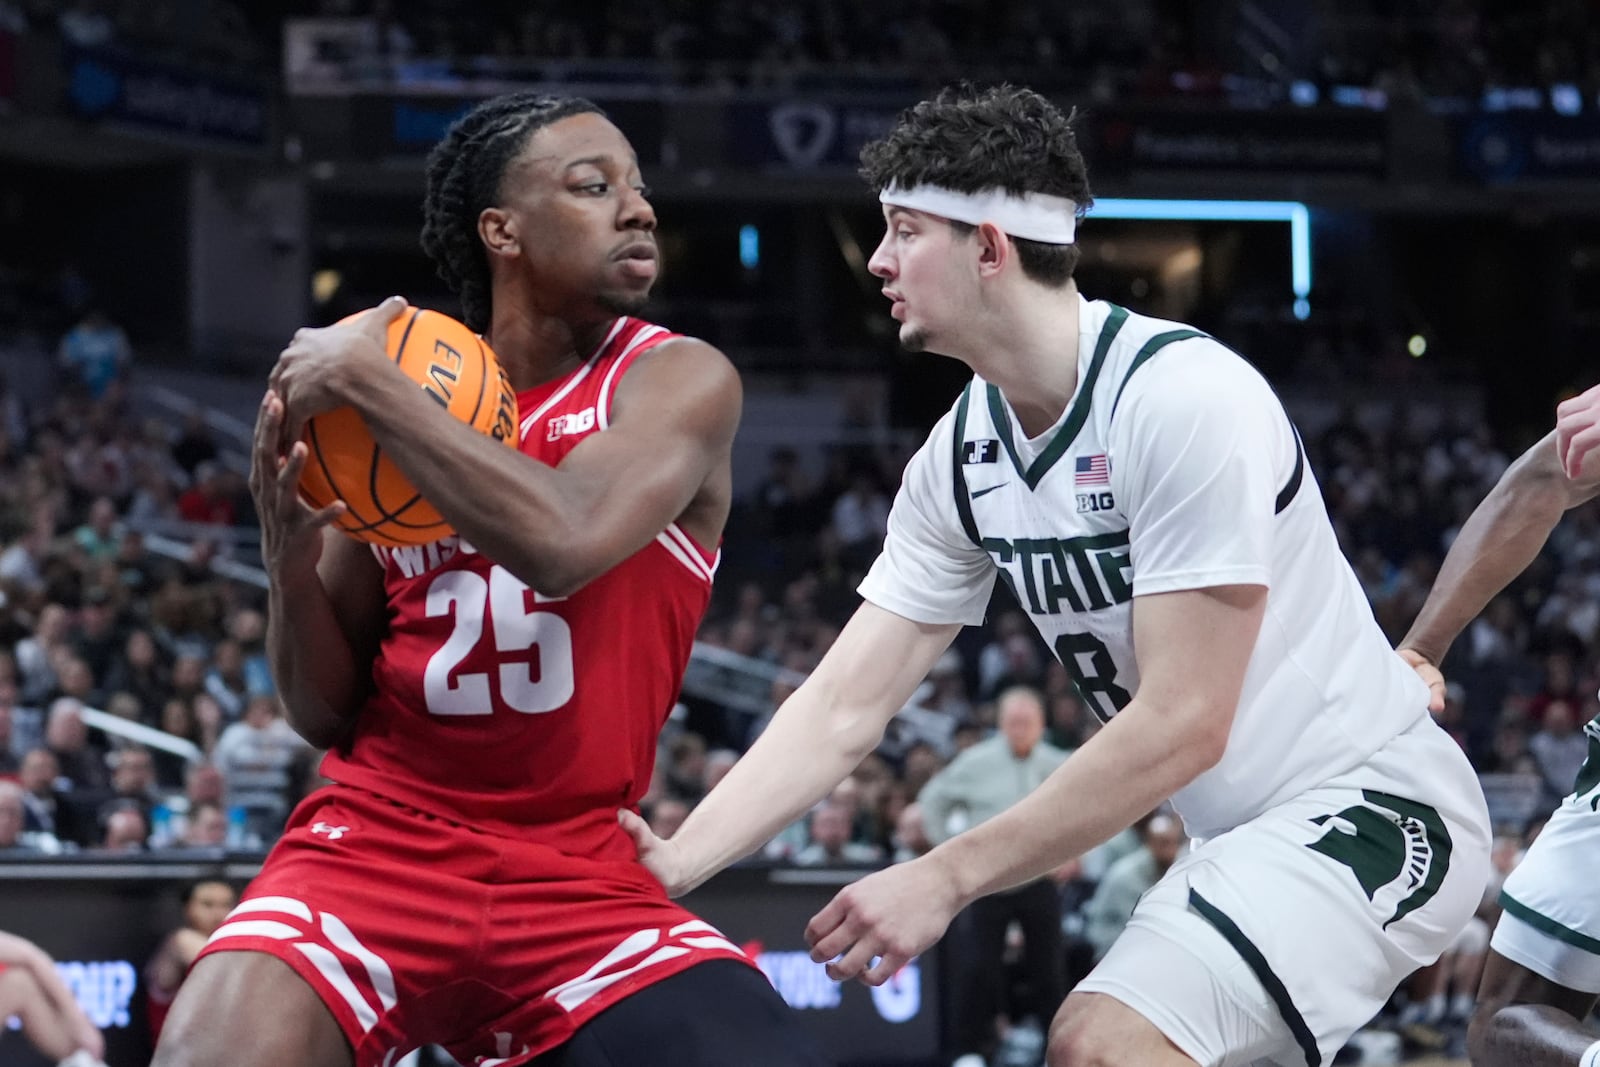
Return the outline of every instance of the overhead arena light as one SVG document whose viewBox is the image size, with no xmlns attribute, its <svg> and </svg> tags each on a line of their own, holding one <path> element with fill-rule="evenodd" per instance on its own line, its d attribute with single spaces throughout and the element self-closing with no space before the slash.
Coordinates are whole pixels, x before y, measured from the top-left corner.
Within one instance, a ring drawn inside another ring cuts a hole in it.
<svg viewBox="0 0 1600 1067">
<path fill-rule="evenodd" d="M 1310 311 L 1309 297 L 1312 286 L 1310 212 L 1305 204 L 1293 201 L 1104 198 L 1096 200 L 1089 213 L 1096 218 L 1162 221 L 1288 222 L 1290 229 L 1291 283 L 1294 298 L 1292 306 L 1294 315 L 1301 320 L 1308 318 Z"/>
</svg>

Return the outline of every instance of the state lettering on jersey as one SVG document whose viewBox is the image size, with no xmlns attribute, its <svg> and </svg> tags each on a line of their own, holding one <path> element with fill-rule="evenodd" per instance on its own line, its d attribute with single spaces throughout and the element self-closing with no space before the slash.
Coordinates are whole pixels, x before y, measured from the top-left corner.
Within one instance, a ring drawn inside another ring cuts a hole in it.
<svg viewBox="0 0 1600 1067">
<path fill-rule="evenodd" d="M 995 561 L 1000 576 L 1014 596 L 1034 616 L 1101 610 L 1132 601 L 1129 530 L 1125 530 L 1077 538 L 1017 538 L 983 537 L 982 545 Z"/>
<path fill-rule="evenodd" d="M 574 435 L 592 430 L 596 424 L 596 409 L 592 405 L 576 412 L 561 414 L 549 419 L 546 440 L 553 442 L 564 436 Z"/>
</svg>

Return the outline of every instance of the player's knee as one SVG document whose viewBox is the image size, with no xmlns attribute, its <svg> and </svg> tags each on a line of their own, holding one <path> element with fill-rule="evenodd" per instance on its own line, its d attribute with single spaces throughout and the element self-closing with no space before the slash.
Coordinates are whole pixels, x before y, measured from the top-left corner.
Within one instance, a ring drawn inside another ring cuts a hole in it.
<svg viewBox="0 0 1600 1067">
<path fill-rule="evenodd" d="M 1480 1004 L 1469 1024 L 1468 1033 L 1468 1049 L 1471 1062 L 1489 1067 L 1514 1062 L 1516 1054 L 1514 1050 L 1518 1036 L 1527 1030 L 1526 1016 L 1534 1012 L 1536 1005 Z"/>
</svg>

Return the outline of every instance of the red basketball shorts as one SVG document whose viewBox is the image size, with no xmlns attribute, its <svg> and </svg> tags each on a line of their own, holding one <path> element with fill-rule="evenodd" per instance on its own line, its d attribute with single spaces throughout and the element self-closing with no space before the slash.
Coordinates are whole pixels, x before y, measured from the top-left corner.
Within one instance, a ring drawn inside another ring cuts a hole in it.
<svg viewBox="0 0 1600 1067">
<path fill-rule="evenodd" d="M 512 1067 L 566 1041 L 586 1021 L 631 993 L 708 959 L 750 960 L 718 931 L 669 900 L 658 883 L 638 864 L 594 861 L 450 823 L 358 790 L 333 785 L 303 802 L 241 902 L 201 952 L 264 951 L 288 963 L 312 986 L 340 1023 L 354 1050 L 356 1067 L 389 1067 L 407 1051 L 425 1044 L 440 1044 L 464 1065 Z"/>
</svg>

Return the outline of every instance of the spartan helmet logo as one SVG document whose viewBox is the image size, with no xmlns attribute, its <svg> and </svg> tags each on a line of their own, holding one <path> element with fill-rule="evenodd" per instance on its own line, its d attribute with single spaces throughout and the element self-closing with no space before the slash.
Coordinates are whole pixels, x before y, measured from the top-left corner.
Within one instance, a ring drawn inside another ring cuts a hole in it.
<svg viewBox="0 0 1600 1067">
<path fill-rule="evenodd" d="M 793 167 L 807 169 L 818 165 L 834 142 L 838 124 L 833 108 L 817 103 L 788 103 L 773 108 L 769 115 L 769 128 L 774 141 L 785 161 Z"/>
<path fill-rule="evenodd" d="M 1430 806 L 1374 790 L 1362 790 L 1366 805 L 1354 805 L 1337 814 L 1319 816 L 1309 821 L 1329 827 L 1326 834 L 1307 846 L 1350 868 L 1370 901 L 1386 907 L 1392 899 L 1395 911 L 1384 923 L 1385 928 L 1428 902 L 1438 891 L 1448 868 L 1452 847 L 1450 835 L 1437 811 Z"/>
</svg>

